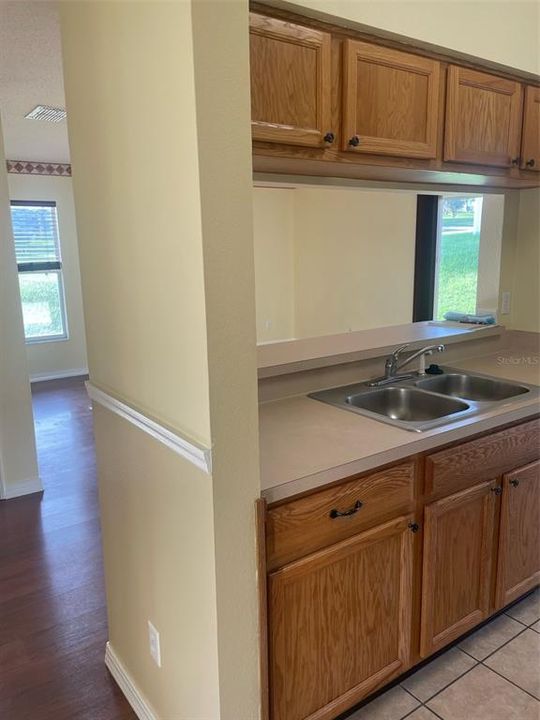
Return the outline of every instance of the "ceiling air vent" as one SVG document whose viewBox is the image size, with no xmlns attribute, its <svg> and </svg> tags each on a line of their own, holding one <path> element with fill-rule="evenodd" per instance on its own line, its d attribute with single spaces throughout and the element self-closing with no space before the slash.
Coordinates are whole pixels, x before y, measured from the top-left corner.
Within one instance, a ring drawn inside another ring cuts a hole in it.
<svg viewBox="0 0 540 720">
<path fill-rule="evenodd" d="M 44 105 L 38 105 L 24 117 L 28 119 L 53 122 L 60 122 L 65 120 L 67 114 L 65 109 Z"/>
</svg>

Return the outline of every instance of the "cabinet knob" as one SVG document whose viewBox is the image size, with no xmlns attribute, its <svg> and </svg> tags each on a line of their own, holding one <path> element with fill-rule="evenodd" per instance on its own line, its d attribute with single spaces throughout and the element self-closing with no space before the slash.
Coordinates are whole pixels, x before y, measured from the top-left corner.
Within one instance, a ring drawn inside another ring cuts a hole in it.
<svg viewBox="0 0 540 720">
<path fill-rule="evenodd" d="M 531 159 L 527 160 L 525 164 L 527 167 L 531 167 L 531 168 L 535 166 L 535 161 L 532 157 Z"/>
<path fill-rule="evenodd" d="M 408 528 L 412 531 L 410 532 L 416 533 L 418 532 L 420 528 L 419 524 L 415 522 L 412 522 L 408 524 Z"/>
<path fill-rule="evenodd" d="M 348 144 L 349 146 L 356 147 L 360 144 L 360 138 L 356 135 L 349 139 Z"/>
<path fill-rule="evenodd" d="M 516 488 L 519 486 L 520 482 L 518 479 L 512 479 L 514 480 L 510 480 L 510 484 L 515 488 Z"/>
<path fill-rule="evenodd" d="M 491 492 L 498 496 L 502 494 L 502 487 L 499 486 L 491 488 Z"/>
<path fill-rule="evenodd" d="M 519 165 L 520 157 L 516 157 L 511 159 L 511 164 L 515 166 Z"/>
<path fill-rule="evenodd" d="M 331 144 L 334 142 L 335 138 L 335 134 L 332 132 L 328 132 L 324 135 L 324 139 L 323 137 L 325 143 Z"/>
<path fill-rule="evenodd" d="M 362 508 L 363 504 L 361 501 L 357 500 L 353 506 L 353 507 L 349 509 L 344 511 L 340 511 L 336 509 L 332 509 L 329 514 L 329 517 L 333 519 L 350 516 L 355 514 Z"/>
</svg>

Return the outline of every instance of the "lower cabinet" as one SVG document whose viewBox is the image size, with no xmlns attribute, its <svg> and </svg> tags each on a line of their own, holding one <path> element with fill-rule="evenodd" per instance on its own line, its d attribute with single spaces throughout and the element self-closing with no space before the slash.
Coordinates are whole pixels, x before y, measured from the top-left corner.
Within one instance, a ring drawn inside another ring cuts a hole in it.
<svg viewBox="0 0 540 720">
<path fill-rule="evenodd" d="M 423 658 L 439 649 L 475 626 L 489 616 L 490 604 L 491 572 L 493 557 L 494 521 L 497 495 L 502 491 L 498 483 L 484 482 L 426 506 L 424 512 L 424 541 L 420 652 Z"/>
<path fill-rule="evenodd" d="M 444 449 L 332 485 L 314 493 L 269 507 L 265 517 L 268 629 L 268 653 L 262 660 L 263 673 L 268 674 L 270 720 L 332 720 L 419 662 L 465 634 L 493 614 L 540 584 L 540 499 L 539 420 L 530 420 Z"/>
<path fill-rule="evenodd" d="M 540 583 L 540 460 L 503 476 L 503 490 L 501 510 L 496 592 L 496 606 L 500 609 Z"/>
<path fill-rule="evenodd" d="M 270 665 L 270 703 L 272 720 L 329 720 L 353 705 L 386 680 L 407 670 L 410 658 L 412 608 L 413 532 L 412 516 L 402 516 L 296 561 L 269 575 Z"/>
</svg>

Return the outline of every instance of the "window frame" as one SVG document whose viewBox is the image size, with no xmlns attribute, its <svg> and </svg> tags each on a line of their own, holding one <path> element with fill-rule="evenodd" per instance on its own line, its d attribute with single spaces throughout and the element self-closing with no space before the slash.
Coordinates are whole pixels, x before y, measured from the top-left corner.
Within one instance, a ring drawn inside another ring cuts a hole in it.
<svg viewBox="0 0 540 720">
<path fill-rule="evenodd" d="M 63 329 L 63 333 L 31 337 L 27 337 L 25 327 L 25 344 L 40 344 L 54 342 L 60 342 L 69 340 L 69 332 L 67 318 L 67 313 L 65 291 L 63 273 L 63 263 L 61 253 L 60 235 L 58 225 L 58 211 L 56 201 L 46 200 L 10 200 L 10 209 L 14 207 L 41 207 L 54 208 L 56 217 L 58 260 L 54 261 L 32 262 L 17 262 L 17 268 L 18 276 L 23 275 L 31 275 L 41 273 L 49 273 L 53 272 L 57 275 L 61 320 Z M 19 282 L 19 293 L 21 291 Z M 21 308 L 22 306 L 22 295 L 21 298 Z"/>
<path fill-rule="evenodd" d="M 417 194 L 417 201 L 415 263 L 413 307 L 413 322 L 428 321 L 433 321 L 436 287 L 438 239 L 441 206 L 440 195 L 429 195 Z"/>
<path fill-rule="evenodd" d="M 417 194 L 415 264 L 413 306 L 413 322 L 425 321 L 441 323 L 446 321 L 437 318 L 437 303 L 439 295 L 439 274 L 441 245 L 443 230 L 443 203 L 448 198 L 465 198 L 469 199 L 482 198 L 483 202 L 486 193 L 480 192 L 476 193 L 470 192 L 458 193 Z M 478 313 L 478 288 L 475 310 L 467 311 L 473 314 Z M 482 242 L 482 229 L 480 229 L 480 245 Z M 480 272 L 480 256 L 477 271 Z"/>
</svg>

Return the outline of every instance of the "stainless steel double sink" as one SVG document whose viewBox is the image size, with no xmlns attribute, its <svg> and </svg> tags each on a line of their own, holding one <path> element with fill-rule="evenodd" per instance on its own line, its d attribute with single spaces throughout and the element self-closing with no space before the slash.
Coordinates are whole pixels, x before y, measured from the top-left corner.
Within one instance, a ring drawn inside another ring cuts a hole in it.
<svg viewBox="0 0 540 720">
<path fill-rule="evenodd" d="M 515 383 L 483 375 L 468 373 L 443 367 L 443 374 L 419 376 L 400 381 L 378 388 L 373 388 L 364 383 L 355 384 L 312 393 L 309 397 L 361 415 L 412 431 L 420 432 L 485 412 L 497 405 L 515 402 L 525 395 L 540 397 L 540 387 L 523 383 Z"/>
</svg>

